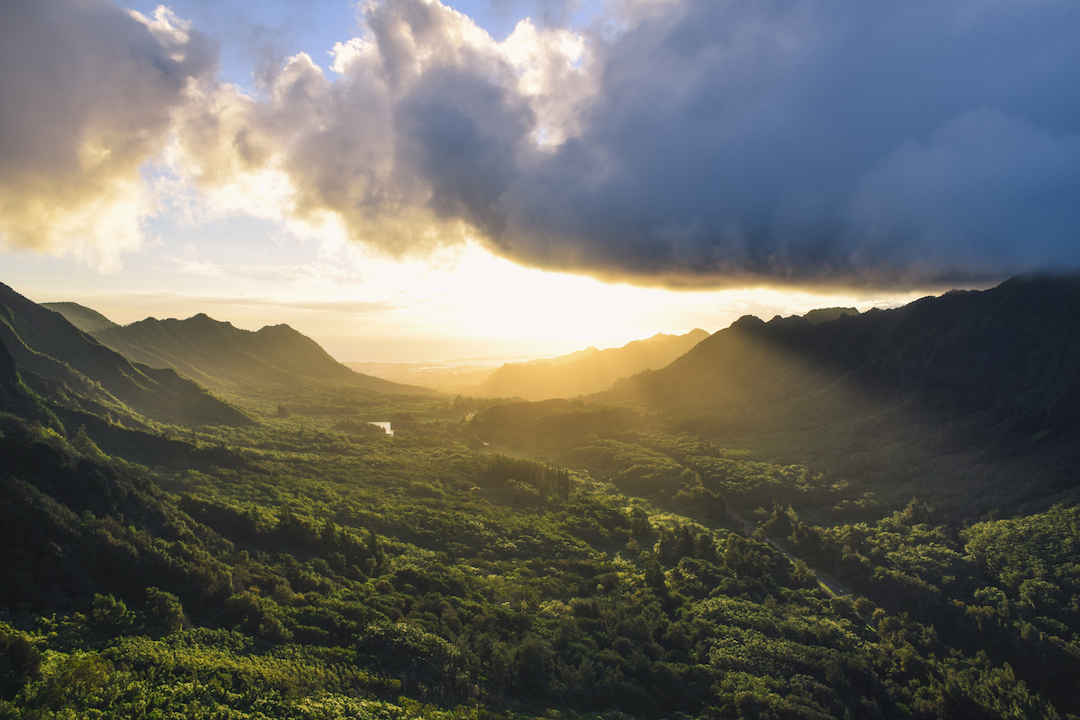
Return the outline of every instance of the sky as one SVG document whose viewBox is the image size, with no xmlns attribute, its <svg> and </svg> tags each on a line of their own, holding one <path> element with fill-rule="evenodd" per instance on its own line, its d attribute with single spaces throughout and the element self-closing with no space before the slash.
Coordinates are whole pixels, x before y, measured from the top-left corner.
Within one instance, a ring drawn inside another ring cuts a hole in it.
<svg viewBox="0 0 1080 720">
<path fill-rule="evenodd" d="M 204 313 L 249 329 L 286 321 L 344 361 L 554 355 L 590 345 L 614 346 L 659 332 L 716 331 L 748 312 L 766 318 L 830 306 L 889 307 L 953 287 L 986 287 L 1016 273 L 1078 269 L 1080 251 L 1080 5 L 1071 0 L 917 0 L 871 4 L 856 0 L 408 0 L 179 0 L 174 3 L 43 0 L 0 3 L 0 279 L 34 301 L 80 301 L 118 322 Z"/>
</svg>

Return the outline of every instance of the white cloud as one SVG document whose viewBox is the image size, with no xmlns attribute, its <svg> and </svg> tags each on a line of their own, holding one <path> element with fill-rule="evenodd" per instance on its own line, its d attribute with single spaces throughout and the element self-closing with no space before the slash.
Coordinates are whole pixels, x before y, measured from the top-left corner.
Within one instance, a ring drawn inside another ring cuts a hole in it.
<svg viewBox="0 0 1080 720">
<path fill-rule="evenodd" d="M 172 111 L 184 102 L 189 83 L 213 70 L 213 53 L 204 39 L 162 9 L 152 20 L 99 0 L 80 0 L 76 2 L 10 2 L 0 5 L 0 182 L 0 245 L 74 254 L 96 265 L 115 267 L 120 252 L 137 248 L 142 238 L 142 220 L 154 211 L 155 198 L 140 175 L 140 167 L 161 148 L 172 126 Z"/>
</svg>

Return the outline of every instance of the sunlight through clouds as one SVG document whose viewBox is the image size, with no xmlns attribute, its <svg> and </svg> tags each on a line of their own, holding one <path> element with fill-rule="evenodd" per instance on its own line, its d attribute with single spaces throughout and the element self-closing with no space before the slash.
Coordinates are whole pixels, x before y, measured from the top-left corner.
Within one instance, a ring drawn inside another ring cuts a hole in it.
<svg viewBox="0 0 1080 720">
<path fill-rule="evenodd" d="M 331 76 L 304 51 L 262 68 L 250 90 L 218 80 L 214 42 L 164 6 L 148 15 L 89 0 L 64 14 L 51 4 L 4 6 L 3 65 L 19 69 L 2 80 L 9 109 L 1 114 L 0 238 L 6 245 L 75 253 L 108 266 L 139 246 L 144 220 L 159 211 L 192 221 L 237 214 L 272 219 L 298 235 L 336 246 L 356 242 L 401 259 L 472 241 L 518 264 L 636 284 L 673 286 L 900 287 L 985 282 L 1011 273 L 1080 264 L 1077 247 L 1080 132 L 1075 98 L 1059 91 L 1080 69 L 1075 33 L 1080 12 L 1066 0 L 989 6 L 966 0 L 866 7 L 851 0 L 741 3 L 683 0 L 608 2 L 584 27 L 521 19 L 501 42 L 468 16 L 435 0 L 386 0 L 359 5 L 359 36 L 332 46 Z M 1024 28 L 1024 41 L 998 42 L 1014 28 Z"/>
<path fill-rule="evenodd" d="M 467 13 L 435 0 L 385 0 L 356 5 L 357 22 L 315 56 L 301 50 L 264 52 L 246 85 L 224 82 L 218 46 L 238 41 L 217 28 L 213 38 L 180 9 L 126 10 L 107 0 L 7 3 L 0 12 L 0 96 L 0 249 L 65 256 L 99 269 L 157 266 L 140 277 L 177 271 L 209 297 L 209 280 L 237 282 L 240 296 L 280 298 L 282 303 L 387 308 L 382 332 L 515 333 L 615 344 L 656 332 L 721 327 L 739 311 L 786 314 L 826 305 L 895 304 L 914 292 L 986 285 L 1011 273 L 1080 266 L 1080 105 L 1075 93 L 1061 92 L 1080 71 L 1080 9 L 1065 0 L 1023 4 L 953 0 L 870 6 L 850 0 L 741 3 L 671 0 L 525 3 L 536 11 L 494 35 Z M 257 240 L 236 241 L 217 229 L 243 218 L 273 225 L 263 241 L 307 244 L 316 262 L 356 268 L 362 282 L 288 274 L 269 292 L 276 263 L 258 256 Z M 232 245 L 255 259 L 224 257 Z"/>
<path fill-rule="evenodd" d="M 205 39 L 163 7 L 151 18 L 102 2 L 77 3 L 4 3 L 0 12 L 0 92 L 0 246 L 71 255 L 104 269 L 117 270 L 122 254 L 139 248 L 145 219 L 156 211 L 155 197 L 140 173 L 145 163 L 164 146 L 172 127 L 172 112 L 185 102 L 188 82 L 213 68 L 213 54 Z"/>
</svg>

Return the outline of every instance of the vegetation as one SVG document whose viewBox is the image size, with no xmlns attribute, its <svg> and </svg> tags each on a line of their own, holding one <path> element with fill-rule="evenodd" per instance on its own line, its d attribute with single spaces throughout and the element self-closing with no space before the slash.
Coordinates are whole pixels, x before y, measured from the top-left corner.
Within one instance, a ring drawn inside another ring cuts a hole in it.
<svg viewBox="0 0 1080 720">
<path fill-rule="evenodd" d="M 0 718 L 144 717 L 149 718 L 1064 718 L 1080 715 L 1080 513 L 1061 470 L 1056 483 L 1027 479 L 1024 512 L 1005 505 L 974 515 L 1003 486 L 1000 477 L 963 476 L 949 464 L 958 454 L 931 440 L 917 447 L 960 481 L 943 494 L 932 471 L 920 481 L 765 458 L 688 429 L 679 412 L 558 400 L 534 403 L 344 393 L 315 383 L 228 396 L 252 422 L 235 425 L 169 426 L 126 408 L 126 422 L 100 415 L 80 399 L 38 394 L 26 366 L 0 346 Z M 372 419 L 392 420 L 395 436 L 369 430 Z"/>
<path fill-rule="evenodd" d="M 934 511 L 916 502 L 874 523 L 809 526 L 779 502 L 751 535 L 725 512 L 734 508 L 750 516 L 767 495 L 826 505 L 855 491 L 815 481 L 805 468 L 771 466 L 685 436 L 616 432 L 620 439 L 595 435 L 562 454 L 579 458 L 575 471 L 468 449 L 477 423 L 445 420 L 388 436 L 340 435 L 312 417 L 302 434 L 295 418 L 266 420 L 257 428 L 198 431 L 187 468 L 150 467 L 103 454 L 84 434 L 65 434 L 9 416 L 3 424 L 4 545 L 11 560 L 3 568 L 4 717 L 115 715 L 270 717 L 481 717 L 620 713 L 636 717 L 882 716 L 1063 716 L 1079 707 L 1071 682 L 1078 660 L 1074 512 L 1060 507 L 1024 520 L 1039 532 L 1021 532 L 1012 520 L 990 520 L 965 527 L 935 523 Z M 196 450 L 211 444 L 236 452 L 234 467 L 201 466 Z M 819 585 L 811 566 L 826 569 L 854 592 L 839 597 Z M 768 538 L 783 544 L 798 560 L 786 557 Z"/>
</svg>

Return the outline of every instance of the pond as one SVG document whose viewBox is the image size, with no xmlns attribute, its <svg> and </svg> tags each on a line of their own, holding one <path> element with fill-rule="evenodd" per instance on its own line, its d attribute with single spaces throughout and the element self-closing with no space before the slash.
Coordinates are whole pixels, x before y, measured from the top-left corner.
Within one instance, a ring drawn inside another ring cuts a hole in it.
<svg viewBox="0 0 1080 720">
<path fill-rule="evenodd" d="M 368 423 L 376 426 L 381 427 L 391 436 L 393 436 L 394 432 L 389 421 L 383 422 L 372 422 Z"/>
</svg>

